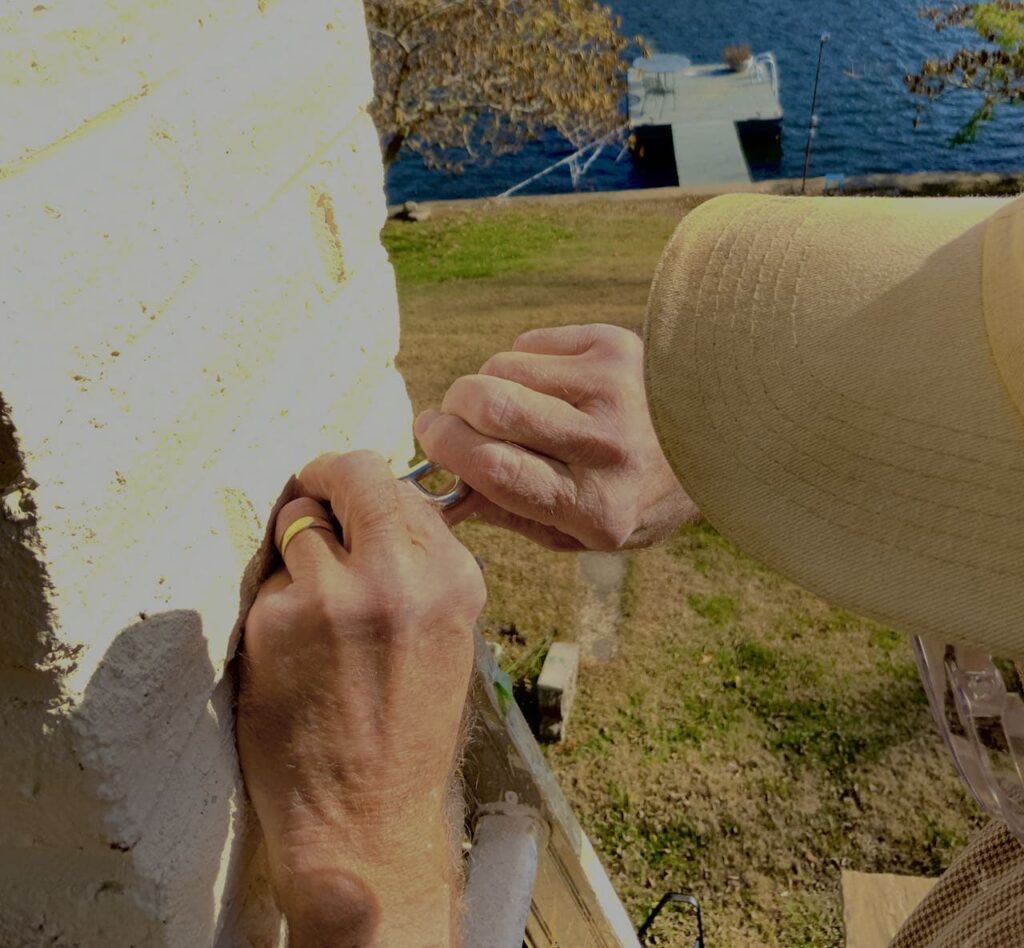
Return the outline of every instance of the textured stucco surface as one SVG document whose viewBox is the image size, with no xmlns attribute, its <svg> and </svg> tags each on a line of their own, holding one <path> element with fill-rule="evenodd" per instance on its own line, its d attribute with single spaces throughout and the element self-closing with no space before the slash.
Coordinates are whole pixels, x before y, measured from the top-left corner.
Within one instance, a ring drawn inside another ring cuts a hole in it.
<svg viewBox="0 0 1024 948">
<path fill-rule="evenodd" d="M 375 448 L 401 466 L 411 454 L 409 403 L 392 361 L 399 340 L 394 280 L 377 236 L 385 214 L 379 151 L 365 107 L 371 92 L 366 32 L 359 0 L 119 0 L 53 0 L 0 6 L 0 496 L 0 945 L 273 944 L 279 927 L 261 880 L 259 847 L 247 823 L 234 752 L 231 683 L 224 675 L 238 613 L 241 574 L 263 537 L 267 516 L 289 474 L 323 449 Z"/>
</svg>

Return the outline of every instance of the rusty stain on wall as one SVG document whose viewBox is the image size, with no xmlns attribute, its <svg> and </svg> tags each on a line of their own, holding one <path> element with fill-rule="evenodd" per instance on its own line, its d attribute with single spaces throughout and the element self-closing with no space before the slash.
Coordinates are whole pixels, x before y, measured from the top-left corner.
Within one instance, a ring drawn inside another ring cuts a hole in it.
<svg viewBox="0 0 1024 948">
<path fill-rule="evenodd" d="M 338 284 L 343 284 L 345 277 L 344 258 L 336 218 L 333 200 L 327 192 L 311 186 L 309 190 L 315 236 L 329 279 Z"/>
</svg>

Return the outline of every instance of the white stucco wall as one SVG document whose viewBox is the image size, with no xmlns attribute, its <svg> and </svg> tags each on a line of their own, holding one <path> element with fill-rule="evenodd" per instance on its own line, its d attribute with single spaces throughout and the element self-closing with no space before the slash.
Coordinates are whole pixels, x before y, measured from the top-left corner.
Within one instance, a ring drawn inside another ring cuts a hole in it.
<svg viewBox="0 0 1024 948">
<path fill-rule="evenodd" d="M 241 573 L 262 539 L 266 517 L 289 474 L 322 450 L 369 446 L 403 464 L 411 454 L 410 407 L 392 361 L 399 341 L 393 276 L 377 237 L 385 212 L 377 137 L 364 109 L 372 91 L 365 26 L 359 0 L 46 0 L 0 3 L 0 596 L 0 945 L 272 945 L 278 928 L 259 872 L 260 852 L 247 826 L 234 749 L 230 681 L 223 677 L 239 608 Z"/>
</svg>

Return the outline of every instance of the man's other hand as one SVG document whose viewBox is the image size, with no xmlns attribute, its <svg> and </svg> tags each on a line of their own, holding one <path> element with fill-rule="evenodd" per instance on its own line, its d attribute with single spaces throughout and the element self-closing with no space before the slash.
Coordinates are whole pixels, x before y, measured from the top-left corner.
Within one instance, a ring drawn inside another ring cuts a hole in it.
<svg viewBox="0 0 1024 948">
<path fill-rule="evenodd" d="M 644 387 L 642 342 L 634 333 L 609 324 L 531 330 L 517 338 L 512 349 L 489 358 L 478 374 L 459 378 L 449 389 L 439 410 L 427 410 L 416 419 L 416 434 L 427 456 L 465 480 L 477 493 L 449 515 L 452 523 L 474 514 L 488 522 L 512 529 L 555 550 L 611 550 L 648 545 L 666 537 L 675 527 L 700 516 L 694 504 L 680 488 L 660 448 L 648 412 Z"/>
<path fill-rule="evenodd" d="M 455 944 L 459 883 L 452 793 L 460 754 L 461 726 L 473 662 L 473 629 L 486 595 L 475 559 L 452 536 L 442 517 L 412 486 L 398 482 L 379 455 L 361 452 L 321 457 L 303 469 L 298 482 L 304 497 L 286 505 L 277 517 L 276 542 L 299 517 L 311 516 L 328 525 L 331 511 L 342 526 L 342 540 L 330 529 L 304 528 L 288 542 L 284 567 L 264 584 L 247 619 L 238 718 L 239 750 L 246 784 L 265 835 L 275 890 L 295 945 Z"/>
</svg>

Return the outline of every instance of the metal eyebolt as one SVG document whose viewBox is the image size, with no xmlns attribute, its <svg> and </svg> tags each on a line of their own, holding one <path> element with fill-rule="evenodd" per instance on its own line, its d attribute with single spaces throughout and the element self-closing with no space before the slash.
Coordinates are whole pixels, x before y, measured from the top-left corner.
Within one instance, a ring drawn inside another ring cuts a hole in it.
<svg viewBox="0 0 1024 948">
<path fill-rule="evenodd" d="M 451 509 L 465 499 L 469 495 L 471 488 L 456 476 L 454 484 L 449 490 L 438 494 L 422 484 L 422 479 L 432 472 L 439 469 L 434 463 L 427 459 L 413 466 L 406 474 L 401 475 L 399 479 L 412 484 L 430 501 L 445 510 Z"/>
</svg>

